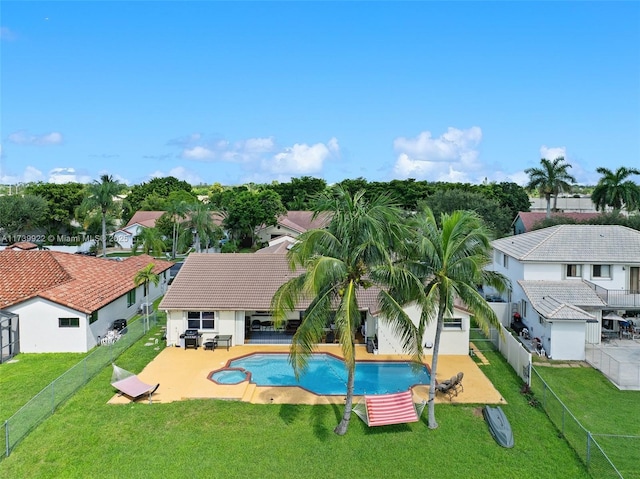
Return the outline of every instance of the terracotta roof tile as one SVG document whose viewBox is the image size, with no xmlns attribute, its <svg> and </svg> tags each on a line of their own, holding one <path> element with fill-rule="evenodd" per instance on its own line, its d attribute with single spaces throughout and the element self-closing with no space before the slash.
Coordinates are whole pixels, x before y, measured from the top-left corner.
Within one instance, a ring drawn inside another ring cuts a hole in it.
<svg viewBox="0 0 640 479">
<path fill-rule="evenodd" d="M 0 269 L 4 277 L 0 285 L 0 309 L 13 305 L 34 297 L 40 297 L 89 314 L 128 292 L 134 288 L 133 278 L 138 271 L 152 262 L 156 265 L 153 270 L 156 274 L 170 268 L 173 263 L 162 260 L 158 260 L 146 255 L 135 256 L 120 261 L 53 251 L 5 251 L 0 252 Z"/>
<path fill-rule="evenodd" d="M 11 245 L 7 247 L 7 249 L 26 250 L 30 250 L 35 249 L 39 246 L 38 245 L 32 242 L 24 241 L 26 242 L 18 242 Z"/>
<path fill-rule="evenodd" d="M 546 212 L 519 212 L 514 222 L 514 224 L 518 217 L 519 217 L 526 232 L 530 232 L 537 222 L 538 223 L 546 219 Z M 569 212 L 568 212 L 561 212 L 557 213 L 552 213 L 551 217 L 559 217 L 570 218 L 578 222 L 584 222 L 601 216 L 600 213 Z"/>
</svg>

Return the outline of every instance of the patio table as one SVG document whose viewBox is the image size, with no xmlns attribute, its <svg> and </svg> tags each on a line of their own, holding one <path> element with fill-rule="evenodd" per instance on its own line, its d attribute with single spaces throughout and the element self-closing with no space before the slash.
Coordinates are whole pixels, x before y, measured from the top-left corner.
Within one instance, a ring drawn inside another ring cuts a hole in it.
<svg viewBox="0 0 640 479">
<path fill-rule="evenodd" d="M 232 341 L 232 335 L 218 335 L 214 338 L 218 343 L 223 342 L 225 342 L 228 351 Z"/>
</svg>

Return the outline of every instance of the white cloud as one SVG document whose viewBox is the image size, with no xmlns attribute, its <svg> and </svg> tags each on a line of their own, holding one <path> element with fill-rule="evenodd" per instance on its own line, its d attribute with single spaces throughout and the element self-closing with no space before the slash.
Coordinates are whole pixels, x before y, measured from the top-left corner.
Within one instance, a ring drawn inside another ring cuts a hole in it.
<svg viewBox="0 0 640 479">
<path fill-rule="evenodd" d="M 88 175 L 78 174 L 74 168 L 57 167 L 50 170 L 49 175 L 48 182 L 51 183 L 61 184 L 73 182 L 82 183 L 90 183 L 93 179 Z"/>
<path fill-rule="evenodd" d="M 63 143 L 63 137 L 61 133 L 57 132 L 53 132 L 40 135 L 33 135 L 24 130 L 15 132 L 9 135 L 7 139 L 12 143 L 19 145 L 47 146 L 52 145 L 57 145 Z"/>
<path fill-rule="evenodd" d="M 209 149 L 199 146 L 197 146 L 192 148 L 183 150 L 182 156 L 187 159 L 200 161 L 213 160 L 216 156 L 215 152 Z"/>
<path fill-rule="evenodd" d="M 292 147 L 288 148 L 269 159 L 264 159 L 261 164 L 263 170 L 278 174 L 285 174 L 300 175 L 311 174 L 321 172 L 325 161 L 332 156 L 332 149 L 337 148 L 337 141 L 330 141 L 331 149 L 326 145 L 322 143 L 318 143 L 313 145 L 301 144 L 296 144 Z"/>
<path fill-rule="evenodd" d="M 393 171 L 395 176 L 406 178 L 426 179 L 434 181 L 468 182 L 472 176 L 476 177 L 482 166 L 478 160 L 479 154 L 477 148 L 482 138 L 482 130 L 475 126 L 469 129 L 463 130 L 451 127 L 440 137 L 433 138 L 431 132 L 427 131 L 420 133 L 416 138 L 409 138 L 401 137 L 394 140 L 394 148 L 398 155 Z"/>
<path fill-rule="evenodd" d="M 234 142 L 230 142 L 224 139 L 218 139 L 207 142 L 203 141 L 196 145 L 190 145 L 182 150 L 181 157 L 189 160 L 209 162 L 215 161 L 239 164 L 254 180 L 259 178 L 265 181 L 271 181 L 273 177 L 279 175 L 288 179 L 292 176 L 321 173 L 326 160 L 339 156 L 340 148 L 338 141 L 335 137 L 330 139 L 327 143 L 318 143 L 311 145 L 304 143 L 297 143 L 290 147 L 282 147 L 277 145 L 273 137 L 258 137 Z"/>
<path fill-rule="evenodd" d="M 36 168 L 32 166 L 26 166 L 22 174 L 17 175 L 11 174 L 7 174 L 6 171 L 0 171 L 0 183 L 5 184 L 17 184 L 22 183 L 44 181 L 44 176 L 41 171 Z"/>
<path fill-rule="evenodd" d="M 567 158 L 566 153 L 566 147 L 548 147 L 544 145 L 540 147 L 540 153 L 541 157 L 546 159 L 552 161 L 560 157 Z"/>
</svg>

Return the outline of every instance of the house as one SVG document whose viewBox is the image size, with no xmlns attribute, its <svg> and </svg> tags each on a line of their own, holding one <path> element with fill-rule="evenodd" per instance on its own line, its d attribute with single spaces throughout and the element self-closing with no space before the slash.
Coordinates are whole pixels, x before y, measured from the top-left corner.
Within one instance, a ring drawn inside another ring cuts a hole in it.
<svg viewBox="0 0 640 479">
<path fill-rule="evenodd" d="M 546 212 L 535 211 L 533 212 L 518 212 L 512 224 L 513 234 L 516 235 L 528 232 L 533 231 L 536 224 L 546 219 Z M 551 214 L 552 218 L 557 217 L 568 218 L 573 220 L 578 223 L 584 223 L 601 215 L 600 213 L 592 212 L 565 212 L 557 213 L 555 212 Z"/>
<path fill-rule="evenodd" d="M 8 246 L 4 249 L 13 250 L 25 250 L 23 251 L 37 249 L 38 245 L 32 242 L 26 241 L 22 242 L 18 242 Z"/>
<path fill-rule="evenodd" d="M 139 235 L 142 228 L 151 228 L 155 227 L 156 221 L 166 212 L 162 211 L 136 211 L 127 224 L 113 233 L 114 240 L 122 249 L 132 249 L 135 239 L 135 237 Z"/>
<path fill-rule="evenodd" d="M 531 336 L 540 339 L 547 355 L 555 359 L 580 360 L 585 359 L 585 343 L 599 344 L 606 330 L 619 331 L 618 321 L 602 320 L 607 313 L 616 312 L 621 316 L 640 316 L 640 231 L 617 225 L 558 225 L 493 241 L 493 270 L 502 273 L 511 280 L 512 290 L 507 297 L 499 298 L 510 307 L 509 314 L 519 313 Z M 509 326 L 510 318 L 502 316 L 503 324 Z"/>
<path fill-rule="evenodd" d="M 271 323 L 270 310 L 272 297 L 282 284 L 299 273 L 290 271 L 287 254 L 270 254 L 192 254 L 187 257 L 182 268 L 160 303 L 159 308 L 167 312 L 167 345 L 180 346 L 180 336 L 188 329 L 198 329 L 202 334 L 204 341 L 218 335 L 231 336 L 230 345 L 243 345 L 251 333 L 251 324 Z M 378 290 L 374 287 L 357 292 L 365 338 L 377 338 L 378 353 L 389 354 L 403 354 L 400 340 L 380 316 L 377 298 Z M 462 309 L 456 309 L 455 318 L 448 319 L 441 337 L 440 350 L 442 354 L 468 354 L 470 315 Z M 289 313 L 288 321 L 297 323 L 302 320 L 309 301 L 302 301 L 294 312 Z M 425 333 L 424 342 L 433 344 L 435 333 L 435 324 L 431 324 Z M 417 321 L 420 313 L 416 306 L 407 307 L 407 312 Z"/>
<path fill-rule="evenodd" d="M 312 229 L 322 228 L 328 225 L 330 218 L 329 213 L 321 213 L 314 220 L 312 211 L 288 211 L 287 213 L 278 217 L 276 225 L 262 226 L 256 232 L 257 239 L 261 242 L 266 243 L 275 238 L 285 235 L 295 238 L 306 231 Z"/>
<path fill-rule="evenodd" d="M 556 201 L 552 196 L 551 201 L 551 207 L 554 208 L 554 202 L 557 210 L 563 212 L 596 212 L 595 205 L 589 195 L 559 195 Z M 546 212 L 547 206 L 546 198 L 542 197 L 530 197 L 530 210 L 534 212 Z"/>
<path fill-rule="evenodd" d="M 98 337 L 104 336 L 114 319 L 132 317 L 143 302 L 150 301 L 158 297 L 165 291 L 171 262 L 158 260 L 146 255 L 135 256 L 119 261 L 77 254 L 42 250 L 17 251 L 5 250 L 0 253 L 0 269 L 3 277 L 0 283 L 0 310 L 19 316 L 19 352 L 26 353 L 57 352 L 86 352 L 98 344 Z M 150 263 L 155 263 L 154 271 L 162 279 L 157 287 L 151 284 L 148 298 L 145 298 L 143 285 L 136 287 L 133 280 L 135 274 Z"/>
<path fill-rule="evenodd" d="M 139 235 L 142 228 L 151 228 L 155 227 L 157 221 L 166 211 L 140 211 L 135 213 L 126 225 L 113 233 L 113 237 L 116 243 L 123 249 L 132 249 L 135 242 L 135 238 Z M 211 211 L 210 215 L 214 224 L 221 226 L 224 218 L 220 213 Z M 181 218 L 180 221 L 185 221 L 185 218 Z M 185 217 L 188 221 L 189 216 Z"/>
</svg>

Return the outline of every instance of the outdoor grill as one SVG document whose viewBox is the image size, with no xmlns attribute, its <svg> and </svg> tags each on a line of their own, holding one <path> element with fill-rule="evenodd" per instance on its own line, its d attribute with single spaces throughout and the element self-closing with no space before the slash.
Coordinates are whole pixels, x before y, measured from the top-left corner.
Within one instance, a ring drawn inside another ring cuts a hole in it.
<svg viewBox="0 0 640 479">
<path fill-rule="evenodd" d="M 186 349 L 190 347 L 197 349 L 200 344 L 200 339 L 202 335 L 197 329 L 186 329 L 183 336 L 184 342 L 184 348 Z"/>
</svg>

